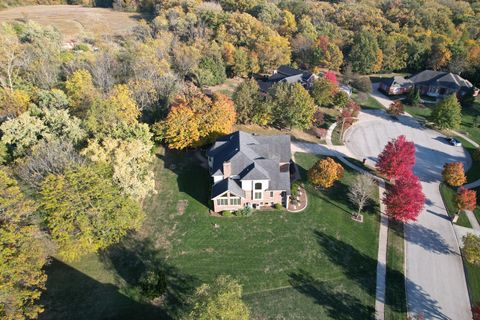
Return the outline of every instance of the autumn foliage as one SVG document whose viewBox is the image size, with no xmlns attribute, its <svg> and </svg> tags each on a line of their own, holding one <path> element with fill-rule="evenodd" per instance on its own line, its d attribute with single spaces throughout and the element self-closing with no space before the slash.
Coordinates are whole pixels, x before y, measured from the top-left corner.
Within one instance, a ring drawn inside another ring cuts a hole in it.
<svg viewBox="0 0 480 320">
<path fill-rule="evenodd" d="M 158 140 L 165 141 L 168 147 L 172 149 L 183 149 L 189 147 L 197 147 L 214 141 L 219 136 L 231 133 L 236 119 L 236 115 L 233 103 L 228 97 L 220 94 L 216 94 L 211 98 L 197 92 L 193 96 L 183 97 L 172 106 L 165 120 L 154 125 Z"/>
<path fill-rule="evenodd" d="M 308 178 L 311 183 L 316 186 L 319 186 L 324 188 L 328 188 L 332 186 L 334 182 L 342 178 L 344 173 L 344 168 L 340 164 L 336 162 L 331 158 L 327 157 L 316 162 L 314 166 L 308 171 Z"/>
<path fill-rule="evenodd" d="M 395 183 L 387 187 L 387 190 L 384 196 L 383 201 L 386 206 L 386 214 L 393 219 L 404 222 L 411 220 L 416 220 L 420 212 L 423 208 L 425 200 L 421 185 L 418 178 L 410 172 L 405 174 L 395 181 Z"/>
<path fill-rule="evenodd" d="M 394 116 L 398 116 L 404 113 L 404 107 L 403 103 L 399 100 L 395 100 L 397 101 L 392 102 L 388 110 L 388 113 Z"/>
<path fill-rule="evenodd" d="M 414 143 L 406 140 L 405 136 L 402 135 L 388 143 L 378 158 L 378 161 L 376 167 L 380 173 L 391 179 L 397 179 L 406 174 L 411 172 L 415 163 L 415 148 Z"/>
<path fill-rule="evenodd" d="M 464 166 L 462 162 L 454 162 L 450 163 L 446 163 L 442 172 L 442 175 L 446 183 L 450 185 L 450 186 L 457 187 L 463 185 L 466 181 L 466 177 L 464 171 Z"/>
<path fill-rule="evenodd" d="M 459 210 L 468 210 L 472 211 L 476 209 L 476 191 L 460 187 L 458 191 L 456 196 L 456 200 L 457 206 Z"/>
</svg>

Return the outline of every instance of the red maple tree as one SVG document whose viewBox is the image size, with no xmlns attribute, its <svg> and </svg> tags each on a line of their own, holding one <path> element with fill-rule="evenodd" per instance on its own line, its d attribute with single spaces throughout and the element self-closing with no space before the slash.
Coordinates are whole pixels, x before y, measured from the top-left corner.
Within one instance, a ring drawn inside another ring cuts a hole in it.
<svg viewBox="0 0 480 320">
<path fill-rule="evenodd" d="M 402 176 L 393 184 L 388 186 L 383 198 L 383 202 L 386 206 L 386 215 L 396 220 L 406 222 L 411 220 L 415 221 L 424 206 L 425 200 L 425 196 L 423 193 L 421 185 L 418 178 L 410 172 L 408 172 Z"/>
<path fill-rule="evenodd" d="M 463 187 L 460 187 L 457 192 L 456 199 L 457 206 L 459 210 L 468 210 L 472 211 L 476 209 L 476 191 L 474 190 L 470 190 Z"/>
<path fill-rule="evenodd" d="M 325 71 L 324 77 L 336 86 L 337 84 L 337 79 L 336 74 L 332 71 L 327 71 L 326 73 Z"/>
<path fill-rule="evenodd" d="M 389 179 L 396 179 L 408 173 L 411 173 L 415 162 L 415 147 L 413 142 L 407 141 L 405 136 L 402 135 L 395 139 L 394 139 L 387 144 L 381 154 L 379 155 L 376 167 L 380 173 L 384 175 Z"/>
</svg>

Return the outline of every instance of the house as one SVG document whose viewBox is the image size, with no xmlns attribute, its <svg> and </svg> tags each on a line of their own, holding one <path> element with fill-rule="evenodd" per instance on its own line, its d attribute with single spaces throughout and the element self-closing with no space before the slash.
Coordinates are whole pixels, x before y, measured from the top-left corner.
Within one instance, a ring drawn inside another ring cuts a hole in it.
<svg viewBox="0 0 480 320">
<path fill-rule="evenodd" d="M 414 85 L 409 79 L 405 79 L 404 77 L 400 76 L 393 76 L 395 77 L 383 79 L 380 84 L 379 89 L 388 95 L 398 95 L 402 94 L 407 93 L 413 89 Z"/>
<path fill-rule="evenodd" d="M 458 75 L 448 72 L 426 70 L 410 77 L 409 79 L 420 92 L 420 94 L 435 97 L 443 97 L 454 94 L 460 97 L 466 94 L 469 90 L 474 89 L 474 96 L 478 95 L 478 88 L 475 88 L 468 80 L 464 79 Z"/>
<path fill-rule="evenodd" d="M 290 166 L 291 158 L 290 135 L 276 135 L 268 136 L 252 134 L 240 131 L 236 131 L 217 140 L 207 153 L 210 173 L 213 179 L 211 198 L 213 202 L 213 211 L 218 212 L 226 210 L 234 211 L 247 206 L 253 208 L 270 207 L 278 203 L 286 207 L 288 206 L 290 191 Z"/>
<path fill-rule="evenodd" d="M 261 91 L 266 93 L 274 84 L 282 82 L 286 82 L 291 84 L 296 83 L 300 83 L 306 88 L 310 87 L 314 80 L 318 79 L 318 76 L 306 70 L 296 69 L 285 65 L 281 65 L 278 69 L 274 71 L 272 75 L 267 78 L 263 78 L 257 79 L 257 82 Z"/>
</svg>

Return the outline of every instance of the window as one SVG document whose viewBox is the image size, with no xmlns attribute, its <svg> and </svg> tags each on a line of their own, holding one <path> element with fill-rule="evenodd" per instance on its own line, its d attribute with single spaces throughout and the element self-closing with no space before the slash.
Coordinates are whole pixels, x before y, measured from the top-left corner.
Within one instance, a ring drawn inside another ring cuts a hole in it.
<svg viewBox="0 0 480 320">
<path fill-rule="evenodd" d="M 262 197 L 262 192 L 255 192 L 254 195 L 254 199 L 261 199 Z"/>
<path fill-rule="evenodd" d="M 230 205 L 240 205 L 240 198 L 231 198 L 230 201 Z"/>
<path fill-rule="evenodd" d="M 273 191 L 270 192 L 270 197 L 273 197 L 274 195 Z"/>
<path fill-rule="evenodd" d="M 228 205 L 228 199 L 217 199 L 217 205 Z"/>
<path fill-rule="evenodd" d="M 262 188 L 262 183 L 255 183 L 255 190 L 261 190 Z"/>
</svg>

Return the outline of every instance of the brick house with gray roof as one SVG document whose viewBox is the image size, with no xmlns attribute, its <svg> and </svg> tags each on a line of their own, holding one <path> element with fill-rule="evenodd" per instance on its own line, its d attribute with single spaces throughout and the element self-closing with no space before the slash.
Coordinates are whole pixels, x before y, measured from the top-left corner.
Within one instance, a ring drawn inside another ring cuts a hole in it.
<svg viewBox="0 0 480 320">
<path fill-rule="evenodd" d="M 237 131 L 217 140 L 207 153 L 210 173 L 213 179 L 211 198 L 213 202 L 213 211 L 218 212 L 226 210 L 236 211 L 246 206 L 254 208 L 270 207 L 279 203 L 287 208 L 290 194 L 290 166 L 291 158 L 290 135 L 277 135 L 269 136 L 252 134 L 241 131 Z"/>
</svg>

